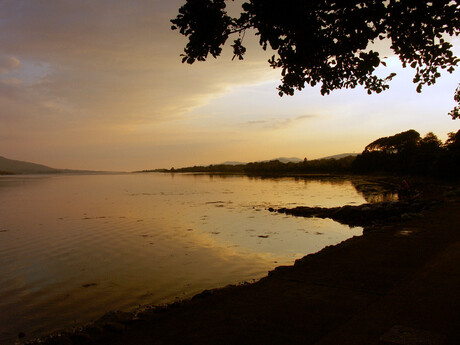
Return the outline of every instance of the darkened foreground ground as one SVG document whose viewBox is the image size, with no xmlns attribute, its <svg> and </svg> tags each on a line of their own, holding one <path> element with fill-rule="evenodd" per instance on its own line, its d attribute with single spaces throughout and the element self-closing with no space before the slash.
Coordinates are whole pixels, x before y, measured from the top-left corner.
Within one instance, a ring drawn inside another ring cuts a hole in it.
<svg viewBox="0 0 460 345">
<path fill-rule="evenodd" d="M 376 226 L 361 237 L 357 237 L 298 260 L 294 266 L 278 268 L 256 283 L 203 292 L 190 300 L 160 308 L 154 308 L 137 314 L 111 313 L 84 329 L 45 340 L 46 344 L 314 344 L 367 344 L 460 344 L 460 198 L 453 193 L 449 197 L 438 193 L 437 197 L 441 202 L 424 211 L 417 217 L 406 221 Z"/>
</svg>

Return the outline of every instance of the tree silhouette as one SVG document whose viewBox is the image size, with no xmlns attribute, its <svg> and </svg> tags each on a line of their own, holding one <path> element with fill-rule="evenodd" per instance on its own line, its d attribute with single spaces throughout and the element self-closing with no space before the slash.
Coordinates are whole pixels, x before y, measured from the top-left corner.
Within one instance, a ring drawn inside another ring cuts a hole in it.
<svg viewBox="0 0 460 345">
<path fill-rule="evenodd" d="M 456 133 L 449 133 L 447 141 L 443 144 L 433 132 L 429 132 L 422 138 L 419 133 L 414 130 L 410 130 L 387 137 L 383 137 L 376 140 L 366 146 L 362 154 L 358 155 L 354 161 L 352 166 L 354 171 L 360 173 L 379 173 L 404 174 L 439 177 L 446 177 L 457 179 L 460 177 L 460 130 Z"/>
<path fill-rule="evenodd" d="M 353 88 L 361 84 L 369 94 L 389 89 L 388 82 L 395 76 L 394 72 L 383 78 L 375 75 L 376 67 L 385 64 L 378 52 L 369 49 L 371 43 L 387 38 L 391 43 L 391 49 L 400 59 L 404 67 L 409 66 L 416 70 L 413 82 L 417 84 L 417 91 L 421 93 L 422 85 L 432 85 L 440 75 L 439 70 L 445 69 L 451 74 L 459 60 L 452 52 L 452 45 L 444 39 L 445 35 L 458 35 L 460 31 L 460 15 L 459 0 L 440 0 L 432 1 L 408 0 L 250 0 L 242 5 L 242 14 L 238 17 L 230 17 L 226 11 L 226 0 L 186 0 L 175 19 L 171 20 L 173 29 L 179 29 L 189 40 L 185 47 L 182 62 L 192 63 L 206 60 L 209 54 L 215 58 L 221 54 L 223 46 L 231 34 L 239 35 L 232 43 L 234 58 L 242 59 L 247 49 L 243 45 L 244 34 L 250 29 L 254 30 L 263 49 L 271 48 L 276 52 L 268 61 L 271 67 L 282 69 L 282 79 L 278 89 L 280 95 L 293 95 L 295 90 L 301 90 L 307 84 L 314 86 L 321 83 L 321 94 L 328 94 L 334 89 Z M 458 108 L 450 114 L 455 118 L 458 114 Z"/>
<path fill-rule="evenodd" d="M 412 129 L 407 131 L 396 134 L 392 136 L 380 138 L 369 144 L 365 148 L 365 152 L 380 151 L 386 153 L 400 153 L 405 151 L 412 150 L 416 146 L 420 139 L 420 134 Z M 435 135 L 430 132 L 433 136 Z"/>
<path fill-rule="evenodd" d="M 459 84 L 454 95 L 454 100 L 457 104 L 454 108 L 449 114 L 450 115 L 451 115 L 453 119 L 457 119 L 460 118 L 460 84 Z"/>
</svg>

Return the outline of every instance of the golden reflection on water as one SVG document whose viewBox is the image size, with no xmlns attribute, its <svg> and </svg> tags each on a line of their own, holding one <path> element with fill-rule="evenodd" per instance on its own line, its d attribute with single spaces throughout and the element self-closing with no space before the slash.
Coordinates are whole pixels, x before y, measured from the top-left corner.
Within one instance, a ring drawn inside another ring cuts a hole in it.
<svg viewBox="0 0 460 345">
<path fill-rule="evenodd" d="M 298 258 L 361 233 L 361 228 L 353 229 L 330 220 L 297 218 L 267 211 L 268 207 L 294 207 L 300 205 L 330 207 L 367 202 L 350 181 L 343 179 L 323 180 L 283 178 L 267 179 L 229 176 L 147 174 L 120 175 L 2 176 L 0 180 L 0 307 L 0 343 L 10 342 L 20 332 L 25 332 L 28 337 L 40 335 L 63 327 L 90 321 L 113 309 L 130 310 L 141 304 L 165 302 L 193 295 L 201 290 L 259 278 L 278 265 L 291 264 Z"/>
</svg>

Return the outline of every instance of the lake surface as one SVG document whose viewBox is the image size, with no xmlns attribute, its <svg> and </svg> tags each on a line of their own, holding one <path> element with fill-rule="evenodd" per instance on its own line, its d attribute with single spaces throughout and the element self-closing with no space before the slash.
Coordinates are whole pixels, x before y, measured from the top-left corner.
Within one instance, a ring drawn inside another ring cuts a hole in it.
<svg viewBox="0 0 460 345">
<path fill-rule="evenodd" d="M 111 310 L 133 310 L 141 305 L 165 303 L 188 297 L 203 290 L 261 278 L 276 266 L 290 264 L 300 257 L 362 233 L 362 228 L 350 228 L 330 220 L 298 218 L 269 212 L 268 207 L 322 206 L 327 207 L 366 203 L 364 196 L 347 179 L 320 179 L 288 178 L 266 179 L 232 176 L 168 174 L 120 174 L 107 175 L 0 176 L 0 344 L 14 343 L 19 332 L 25 332 L 27 339 L 94 320 Z"/>
</svg>

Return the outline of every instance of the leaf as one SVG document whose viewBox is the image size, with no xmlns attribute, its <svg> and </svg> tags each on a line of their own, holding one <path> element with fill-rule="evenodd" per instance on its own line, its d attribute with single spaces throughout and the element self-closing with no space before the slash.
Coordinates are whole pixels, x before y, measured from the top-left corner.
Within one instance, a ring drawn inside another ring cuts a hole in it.
<svg viewBox="0 0 460 345">
<path fill-rule="evenodd" d="M 374 40 L 387 38 L 390 42 L 390 47 L 405 67 L 416 69 L 415 83 L 417 92 L 421 92 L 423 86 L 434 82 L 440 76 L 436 71 L 436 67 L 452 73 L 459 60 L 451 50 L 452 45 L 444 41 L 443 36 L 458 34 L 458 1 L 449 0 L 424 2 L 407 0 L 377 1 L 358 1 L 358 7 L 346 1 L 333 1 L 319 0 L 309 1 L 295 0 L 286 5 L 280 1 L 258 0 L 242 0 L 242 13 L 233 19 L 225 10 L 227 0 L 182 0 L 187 3 L 179 9 L 179 13 L 172 23 L 171 30 L 178 30 L 189 39 L 185 50 L 187 58 L 183 62 L 205 61 L 209 56 L 218 57 L 230 34 L 236 34 L 242 39 L 246 30 L 258 36 L 258 42 L 264 51 L 269 46 L 275 50 L 275 54 L 269 61 L 269 67 L 282 69 L 280 91 L 281 95 L 289 95 L 309 84 L 321 84 L 321 94 L 327 94 L 332 90 L 363 85 L 368 93 L 378 93 L 389 88 L 384 83 L 392 78 L 392 74 L 384 80 L 375 76 L 375 70 L 379 65 L 386 67 L 388 62 L 380 60 L 378 52 L 365 50 Z M 245 50 L 240 39 L 233 44 L 234 56 L 242 59 Z"/>
</svg>

